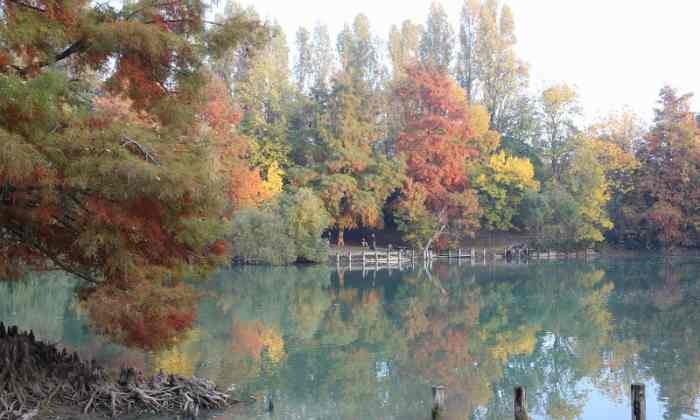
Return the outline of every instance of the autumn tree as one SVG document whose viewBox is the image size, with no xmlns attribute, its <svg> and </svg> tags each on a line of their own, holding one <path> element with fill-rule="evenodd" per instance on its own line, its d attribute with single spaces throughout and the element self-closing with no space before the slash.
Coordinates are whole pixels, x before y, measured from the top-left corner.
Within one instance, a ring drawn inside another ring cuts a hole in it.
<svg viewBox="0 0 700 420">
<path fill-rule="evenodd" d="M 402 195 L 396 211 L 400 229 L 406 239 L 427 249 L 437 240 L 445 240 L 451 235 L 460 235 L 473 232 L 477 228 L 480 211 L 476 194 L 470 183 L 467 163 L 478 156 L 478 150 L 464 92 L 449 76 L 446 71 L 420 67 L 409 68 L 407 80 L 394 92 L 404 103 L 403 114 L 404 128 L 397 138 L 395 149 L 406 158 L 408 180 L 404 184 Z"/>
<path fill-rule="evenodd" d="M 643 244 L 650 246 L 658 245 L 662 246 L 693 245 L 698 243 L 698 228 L 700 221 L 698 209 L 700 193 L 700 136 L 695 116 L 690 111 L 690 94 L 681 95 L 675 90 L 667 86 L 660 91 L 659 106 L 655 111 L 654 125 L 640 146 L 637 154 L 640 164 L 635 191 L 630 195 L 631 203 L 629 210 L 630 219 L 638 225 L 639 239 Z"/>
<path fill-rule="evenodd" d="M 513 125 L 511 119 L 517 119 L 517 105 L 527 86 L 529 75 L 527 65 L 515 54 L 515 22 L 511 9 L 506 5 L 501 6 L 497 0 L 486 0 L 482 2 L 475 0 L 465 0 L 462 12 L 460 28 L 460 42 L 459 61 L 457 67 L 457 78 L 470 95 L 470 100 L 478 100 L 485 105 L 491 115 L 491 128 L 509 136 L 505 129 Z"/>
<path fill-rule="evenodd" d="M 540 115 L 543 131 L 542 136 L 538 139 L 537 144 L 540 153 L 549 165 L 549 175 L 560 181 L 568 155 L 572 152 L 574 144 L 573 140 L 577 130 L 575 123 L 575 119 L 580 113 L 577 93 L 572 87 L 565 84 L 558 84 L 549 87 L 542 92 L 540 103 Z"/>
<path fill-rule="evenodd" d="M 522 200 L 529 193 L 539 191 L 539 184 L 534 178 L 534 168 L 528 159 L 511 156 L 503 150 L 490 156 L 478 175 L 474 179 L 475 186 L 479 189 L 481 206 L 484 212 L 485 226 L 492 229 L 509 230 L 515 227 L 513 222 L 519 211 Z"/>
<path fill-rule="evenodd" d="M 604 168 L 610 195 L 610 200 L 608 204 L 608 212 L 615 226 L 613 230 L 607 235 L 607 239 L 622 244 L 638 227 L 628 217 L 631 207 L 628 198 L 633 194 L 637 179 L 637 174 L 640 164 L 635 153 L 643 138 L 644 130 L 639 119 L 633 114 L 629 112 L 623 112 L 609 115 L 586 130 L 584 141 L 588 143 L 588 147 L 594 152 Z"/>
<path fill-rule="evenodd" d="M 454 50 L 454 31 L 442 4 L 434 0 L 431 4 L 429 13 L 420 42 L 420 60 L 423 65 L 439 68 L 445 71 L 449 70 L 453 58 Z"/>
<path fill-rule="evenodd" d="M 221 133 L 230 133 L 236 116 L 208 103 L 204 89 L 211 80 L 203 63 L 241 45 L 253 46 L 266 38 L 267 29 L 259 22 L 239 13 L 217 23 L 206 21 L 207 3 L 131 1 L 121 7 L 78 1 L 0 2 L 0 144 L 0 265 L 3 275 L 18 267 L 51 267 L 66 270 L 88 283 L 107 282 L 125 287 L 143 282 L 176 279 L 187 273 L 198 272 L 220 262 L 226 248 L 219 240 L 226 227 L 227 193 L 236 190 L 239 180 L 230 177 L 230 168 L 223 169 L 229 156 L 238 160 L 235 140 L 229 136 L 225 147 Z"/>
<path fill-rule="evenodd" d="M 296 53 L 293 69 L 293 75 L 299 92 L 306 93 L 313 91 L 325 91 L 328 87 L 329 81 L 334 69 L 334 62 L 335 58 L 333 53 L 331 41 L 327 26 L 318 23 L 311 32 L 306 28 L 299 28 L 296 35 Z"/>
<path fill-rule="evenodd" d="M 536 237 L 537 245 L 559 249 L 578 250 L 603 241 L 605 233 L 613 227 L 607 209 L 607 204 L 610 198 L 609 186 L 604 165 L 591 143 L 582 141 L 577 143 L 561 173 L 560 179 L 550 179 L 544 185 L 541 193 L 527 195 L 521 207 L 526 225 Z"/>
<path fill-rule="evenodd" d="M 420 51 L 419 49 L 423 30 L 422 26 L 414 23 L 409 20 L 405 20 L 400 27 L 393 25 L 390 30 L 388 47 L 392 68 L 392 80 L 399 80 L 405 76 L 405 71 L 406 67 L 416 63 L 419 58 Z"/>
<path fill-rule="evenodd" d="M 347 25 L 339 35 L 337 47 L 340 59 L 341 69 L 333 76 L 330 92 L 315 91 L 296 119 L 296 130 L 293 153 L 297 167 L 290 169 L 291 184 L 295 186 L 310 186 L 318 193 L 333 221 L 332 225 L 338 230 L 339 240 L 342 244 L 345 230 L 360 227 L 383 227 L 383 207 L 388 196 L 399 186 L 402 173 L 399 162 L 389 160 L 378 146 L 386 137 L 384 102 L 381 89 L 386 78 L 386 70 L 380 60 L 377 38 L 373 36 L 366 16 L 358 15 L 352 26 Z"/>
<path fill-rule="evenodd" d="M 476 97 L 477 65 L 477 42 L 479 31 L 479 21 L 481 5 L 480 0 L 465 0 L 462 6 L 460 17 L 459 34 L 459 47 L 457 65 L 457 77 L 460 84 L 465 90 L 468 102 L 472 102 Z"/>
<path fill-rule="evenodd" d="M 244 74 L 240 76 L 233 90 L 233 99 L 237 107 L 242 110 L 242 118 L 240 124 L 240 132 L 251 140 L 250 164 L 259 168 L 264 179 L 270 183 L 282 174 L 282 169 L 288 166 L 289 145 L 287 140 L 288 120 L 293 97 L 293 89 L 290 79 L 287 40 L 280 26 L 267 25 L 274 31 L 269 42 L 250 59 Z M 278 191 L 282 187 L 278 184 Z"/>
</svg>

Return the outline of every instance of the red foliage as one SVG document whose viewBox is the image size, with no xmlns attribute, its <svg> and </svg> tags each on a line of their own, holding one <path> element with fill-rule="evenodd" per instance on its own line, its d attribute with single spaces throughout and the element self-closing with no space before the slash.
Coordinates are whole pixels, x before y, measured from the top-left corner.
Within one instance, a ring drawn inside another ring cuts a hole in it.
<svg viewBox="0 0 700 420">
<path fill-rule="evenodd" d="M 404 119 L 405 127 L 398 137 L 396 144 L 397 151 L 406 157 L 408 175 L 414 183 L 420 185 L 427 194 L 426 203 L 429 208 L 435 211 L 451 206 L 452 194 L 464 192 L 469 186 L 469 179 L 466 164 L 469 159 L 475 158 L 479 153 L 475 143 L 475 135 L 468 119 L 467 103 L 459 88 L 446 72 L 418 67 L 412 67 L 407 70 L 408 74 L 406 81 L 397 91 L 398 96 L 404 104 Z"/>
<path fill-rule="evenodd" d="M 221 256 L 226 255 L 229 251 L 229 247 L 227 242 L 223 240 L 217 240 L 211 245 L 210 245 L 209 249 L 214 255 Z"/>
<path fill-rule="evenodd" d="M 81 305 L 86 309 L 91 326 L 112 341 L 129 346 L 152 350 L 166 347 L 172 344 L 192 327 L 196 316 L 197 296 L 190 287 L 180 284 L 170 287 L 164 286 L 152 281 L 143 281 L 124 289 L 110 285 L 102 285 L 95 289 L 82 292 Z"/>
<path fill-rule="evenodd" d="M 113 93 L 127 92 L 130 99 L 134 100 L 134 105 L 140 109 L 148 108 L 154 101 L 164 96 L 166 92 L 161 83 L 153 77 L 154 72 L 152 64 L 141 59 L 136 55 L 125 54 L 118 60 L 117 69 L 113 78 L 115 82 L 111 85 Z M 165 54 L 162 61 L 167 62 L 168 58 Z"/>
</svg>

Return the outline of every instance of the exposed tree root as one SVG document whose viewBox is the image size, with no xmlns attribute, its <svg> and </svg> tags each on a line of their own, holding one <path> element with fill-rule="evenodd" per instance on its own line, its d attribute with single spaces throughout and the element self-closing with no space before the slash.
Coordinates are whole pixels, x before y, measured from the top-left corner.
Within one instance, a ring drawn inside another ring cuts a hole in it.
<svg viewBox="0 0 700 420">
<path fill-rule="evenodd" d="M 94 363 L 81 361 L 77 355 L 58 350 L 56 346 L 36 340 L 32 332 L 20 332 L 16 326 L 7 328 L 0 322 L 0 420 L 28 420 L 56 408 L 72 407 L 96 417 L 114 417 L 128 413 L 180 413 L 194 418 L 201 410 L 222 408 L 238 402 L 224 392 L 219 391 L 211 381 L 194 377 L 189 379 L 176 375 L 159 374 L 146 378 L 140 373 L 131 368 L 122 368 L 117 381 L 110 379 L 106 371 Z"/>
</svg>

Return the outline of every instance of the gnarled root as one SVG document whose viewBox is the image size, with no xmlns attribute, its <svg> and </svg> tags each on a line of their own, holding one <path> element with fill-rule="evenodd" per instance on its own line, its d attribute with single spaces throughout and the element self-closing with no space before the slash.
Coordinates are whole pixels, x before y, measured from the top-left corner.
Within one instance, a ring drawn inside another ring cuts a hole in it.
<svg viewBox="0 0 700 420">
<path fill-rule="evenodd" d="M 94 362 L 82 362 L 76 353 L 70 354 L 64 350 L 59 351 L 56 346 L 36 340 L 32 332 L 20 332 L 17 327 L 6 328 L 0 321 L 0 420 L 28 420 L 55 408 L 75 407 L 84 413 L 89 413 L 97 417 L 114 417 L 127 412 L 172 413 L 182 413 L 188 416 L 197 416 L 199 410 L 222 408 L 237 402 L 226 393 L 218 390 L 212 382 L 202 378 L 186 378 L 176 375 L 167 375 L 162 372 L 149 378 L 144 378 L 142 374 L 130 368 L 122 368 L 117 381 L 110 380 L 106 372 Z"/>
</svg>

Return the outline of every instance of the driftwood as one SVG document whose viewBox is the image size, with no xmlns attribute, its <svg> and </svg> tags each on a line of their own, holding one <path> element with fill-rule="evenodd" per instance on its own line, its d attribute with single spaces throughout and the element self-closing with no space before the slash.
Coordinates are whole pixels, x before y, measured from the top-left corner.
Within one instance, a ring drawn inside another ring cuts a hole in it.
<svg viewBox="0 0 700 420">
<path fill-rule="evenodd" d="M 95 417 L 114 417 L 127 413 L 176 413 L 195 418 L 200 410 L 223 408 L 238 402 L 226 393 L 218 390 L 212 382 L 202 378 L 188 378 L 162 373 L 146 378 L 142 373 L 130 368 L 121 368 L 118 380 L 112 380 L 106 371 L 93 362 L 82 362 L 76 353 L 70 354 L 64 349 L 59 351 L 56 346 L 35 340 L 33 332 L 20 332 L 16 326 L 7 328 L 0 321 L 0 420 L 28 420 L 41 415 L 42 417 L 56 409 L 70 408 Z"/>
</svg>

